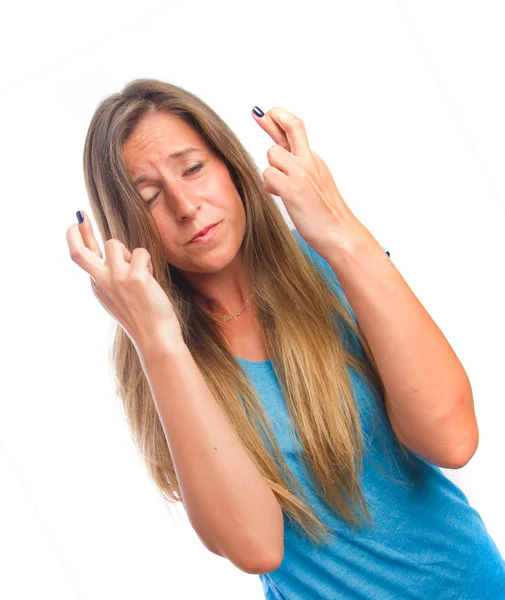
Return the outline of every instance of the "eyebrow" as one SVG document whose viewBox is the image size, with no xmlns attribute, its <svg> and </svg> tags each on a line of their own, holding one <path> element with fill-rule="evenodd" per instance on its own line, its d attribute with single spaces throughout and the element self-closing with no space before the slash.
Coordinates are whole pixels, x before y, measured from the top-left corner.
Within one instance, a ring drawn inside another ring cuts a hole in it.
<svg viewBox="0 0 505 600">
<path fill-rule="evenodd" d="M 200 151 L 200 149 L 192 147 L 187 147 L 173 153 L 169 155 L 168 159 L 175 159 L 185 155 L 191 152 L 198 151 Z M 147 175 L 140 175 L 134 182 L 135 187 L 147 179 Z"/>
</svg>

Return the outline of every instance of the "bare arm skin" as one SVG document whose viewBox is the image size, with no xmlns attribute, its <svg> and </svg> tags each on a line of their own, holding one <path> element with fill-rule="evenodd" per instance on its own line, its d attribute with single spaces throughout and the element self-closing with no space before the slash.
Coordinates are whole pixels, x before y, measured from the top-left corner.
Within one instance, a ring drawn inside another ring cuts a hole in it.
<svg viewBox="0 0 505 600">
<path fill-rule="evenodd" d="M 162 344 L 141 354 L 143 365 L 163 427 L 180 486 L 183 503 L 191 523 L 202 542 L 209 550 L 228 559 L 242 571 L 252 574 L 274 571 L 282 563 L 284 529 L 283 516 L 280 504 L 251 459 L 214 398 L 205 380 L 186 345 L 181 341 L 174 344 Z"/>
</svg>

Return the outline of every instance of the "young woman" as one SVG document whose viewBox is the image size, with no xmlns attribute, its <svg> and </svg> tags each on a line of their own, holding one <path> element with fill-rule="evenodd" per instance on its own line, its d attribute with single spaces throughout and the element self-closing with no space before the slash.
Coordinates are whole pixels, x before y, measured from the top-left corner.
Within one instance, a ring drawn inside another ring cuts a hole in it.
<svg viewBox="0 0 505 600">
<path fill-rule="evenodd" d="M 276 144 L 267 151 L 270 165 L 261 176 L 250 155 L 222 119 L 201 99 L 180 87 L 156 80 L 135 80 L 100 104 L 91 121 L 84 148 L 84 174 L 92 212 L 104 243 L 104 259 L 87 216 L 79 210 L 79 222 L 66 231 L 71 258 L 91 276 L 92 292 L 116 321 L 112 358 L 117 387 L 134 440 L 152 478 L 168 502 L 182 502 L 203 545 L 247 573 L 259 574 L 267 598 L 292 600 L 354 598 L 379 600 L 392 598 L 477 600 L 505 598 L 505 561 L 466 496 L 439 468 L 459 468 L 470 460 L 479 442 L 470 381 L 452 348 L 394 266 L 384 249 L 345 204 L 325 163 L 310 148 L 303 122 L 279 106 L 264 113 L 255 106 L 251 115 Z M 271 193 L 280 197 L 296 227 L 290 231 Z"/>
</svg>

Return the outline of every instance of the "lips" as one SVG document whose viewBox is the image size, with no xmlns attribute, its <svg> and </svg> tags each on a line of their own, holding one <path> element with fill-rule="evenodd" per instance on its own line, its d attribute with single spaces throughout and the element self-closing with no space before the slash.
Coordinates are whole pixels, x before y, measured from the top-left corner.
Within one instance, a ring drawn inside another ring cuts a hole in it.
<svg viewBox="0 0 505 600">
<path fill-rule="evenodd" d="M 207 226 L 198 232 L 194 237 L 190 239 L 188 243 L 192 242 L 194 239 L 205 234 L 210 229 L 219 223 L 220 222 L 216 222 Z"/>
</svg>

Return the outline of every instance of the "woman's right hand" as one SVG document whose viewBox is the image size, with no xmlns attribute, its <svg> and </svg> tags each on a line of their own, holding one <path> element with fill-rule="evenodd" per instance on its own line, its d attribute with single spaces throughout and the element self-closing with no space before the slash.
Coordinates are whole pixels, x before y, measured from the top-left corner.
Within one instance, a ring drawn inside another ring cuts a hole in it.
<svg viewBox="0 0 505 600">
<path fill-rule="evenodd" d="M 122 327 L 131 340 L 139 354 L 161 346 L 172 347 L 182 342 L 181 328 L 171 303 L 165 292 L 154 278 L 150 254 L 145 248 L 137 248 L 131 253 L 122 242 L 113 238 L 104 242 L 105 261 L 93 232 L 91 224 L 83 210 L 84 219 L 83 223 L 71 225 L 66 234 L 71 259 L 90 275 L 93 293 L 102 305 Z"/>
</svg>

